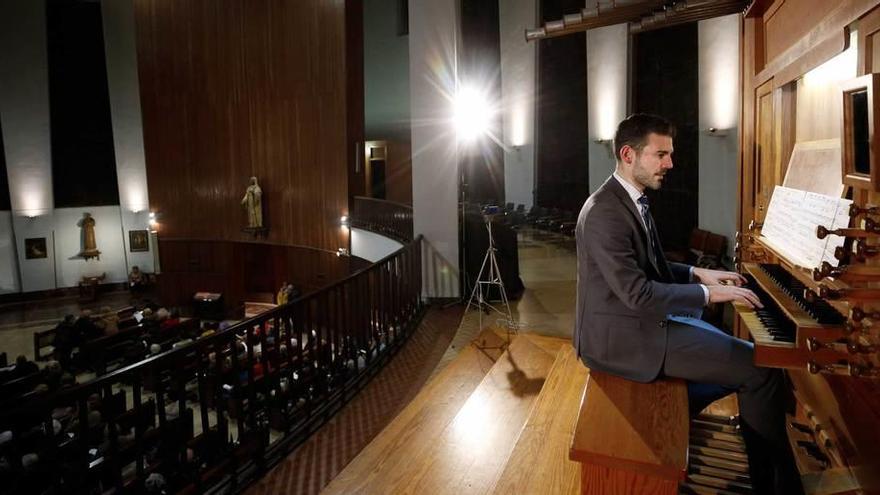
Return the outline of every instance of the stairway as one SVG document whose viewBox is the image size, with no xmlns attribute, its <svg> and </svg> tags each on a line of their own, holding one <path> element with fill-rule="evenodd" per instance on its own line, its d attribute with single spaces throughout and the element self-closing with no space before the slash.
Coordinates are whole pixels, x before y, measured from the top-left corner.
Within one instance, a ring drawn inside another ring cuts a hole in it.
<svg viewBox="0 0 880 495">
<path fill-rule="evenodd" d="M 568 340 L 524 334 L 515 337 L 507 350 L 494 349 L 503 342 L 496 333 L 486 330 L 477 339 L 485 348 L 467 347 L 418 394 L 414 400 L 324 489 L 326 494 L 421 493 L 441 494 L 502 493 L 577 493 L 580 481 L 579 466 L 567 459 L 573 428 L 588 370 L 578 361 Z"/>
</svg>

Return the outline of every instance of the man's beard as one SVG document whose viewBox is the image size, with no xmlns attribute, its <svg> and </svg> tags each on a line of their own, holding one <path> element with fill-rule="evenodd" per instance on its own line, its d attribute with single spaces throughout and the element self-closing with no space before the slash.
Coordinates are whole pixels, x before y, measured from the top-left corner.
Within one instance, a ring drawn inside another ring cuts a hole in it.
<svg viewBox="0 0 880 495">
<path fill-rule="evenodd" d="M 633 170 L 633 177 L 637 182 L 646 188 L 649 188 L 653 190 L 660 190 L 662 183 L 662 179 L 657 175 L 665 176 L 665 173 L 657 174 L 652 174 L 643 168 L 640 163 L 637 163 Z"/>
</svg>

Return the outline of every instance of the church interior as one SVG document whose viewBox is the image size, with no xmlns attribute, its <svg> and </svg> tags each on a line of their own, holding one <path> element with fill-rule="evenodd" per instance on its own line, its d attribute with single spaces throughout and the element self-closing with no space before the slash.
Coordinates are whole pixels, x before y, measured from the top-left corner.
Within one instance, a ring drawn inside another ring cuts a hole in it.
<svg viewBox="0 0 880 495">
<path fill-rule="evenodd" d="M 662 258 L 698 269 L 738 273 L 762 305 L 716 302 L 704 283 L 706 307 L 696 318 L 753 348 L 753 366 L 778 372 L 786 391 L 785 433 L 804 494 L 880 494 L 880 330 L 880 165 L 880 34 L 880 0 L 0 0 L 0 494 L 290 493 L 705 494 L 786 493 L 763 486 L 736 392 L 694 410 L 692 382 L 661 373 L 645 383 L 586 366 L 577 337 L 582 310 L 586 205 L 621 171 L 618 125 L 632 114 L 658 114 L 675 124 L 672 164 L 658 190 L 641 192 L 651 206 L 641 222 Z"/>
</svg>

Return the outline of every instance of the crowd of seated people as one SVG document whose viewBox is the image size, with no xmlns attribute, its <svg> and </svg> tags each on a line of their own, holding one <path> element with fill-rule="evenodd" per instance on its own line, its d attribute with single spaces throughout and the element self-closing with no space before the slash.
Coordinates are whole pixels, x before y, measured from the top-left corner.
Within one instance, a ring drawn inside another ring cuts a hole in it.
<svg viewBox="0 0 880 495">
<path fill-rule="evenodd" d="M 228 473 L 226 462 L 237 462 L 227 454 L 243 445 L 261 445 L 263 426 L 240 434 L 245 416 L 253 418 L 255 409 L 275 430 L 284 431 L 308 416 L 309 411 L 372 362 L 386 346 L 398 339 L 398 329 L 374 335 L 378 340 L 360 350 L 351 336 L 333 338 L 326 330 L 290 335 L 301 330 L 282 319 L 269 319 L 206 346 L 194 346 L 163 357 L 158 355 L 225 330 L 229 322 L 200 324 L 198 320 L 181 318 L 180 312 L 151 305 L 130 315 L 101 313 L 66 317 L 57 327 L 56 359 L 45 365 L 29 394 L 40 395 L 77 385 L 77 373 L 88 369 L 96 343 L 111 341 L 132 331 L 138 335 L 127 343 L 124 362 L 128 364 L 152 357 L 155 364 L 119 373 L 98 388 L 78 387 L 69 394 L 45 396 L 52 402 L 50 418 L 18 413 L 18 404 L 6 415 L 0 414 L 0 486 L 14 486 L 10 493 L 40 492 L 40 487 L 84 487 L 102 483 L 105 489 L 124 478 L 126 490 L 161 493 L 164 486 L 174 491 L 193 482 L 192 475 L 202 469 L 206 481 L 212 473 Z M 210 409 L 217 419 L 215 424 L 195 436 L 193 414 L 206 414 Z M 234 445 L 224 425 L 231 421 L 239 423 Z M 134 458 L 141 459 L 144 468 L 136 473 L 133 465 Z M 22 362 L 20 371 L 34 368 Z M 217 466 L 206 472 L 202 466 Z M 138 324 L 129 327 L 129 318 Z"/>
<path fill-rule="evenodd" d="M 78 384 L 77 374 L 90 370 L 93 365 L 91 361 L 100 350 L 96 348 L 102 341 L 111 342 L 129 332 L 132 337 L 125 340 L 119 367 L 139 362 L 148 357 L 210 335 L 219 330 L 218 323 L 200 325 L 198 320 L 183 319 L 176 307 L 169 310 L 151 304 L 139 311 L 129 312 L 124 318 L 105 307 L 98 314 L 85 310 L 77 317 L 68 314 L 54 329 L 53 358 L 42 367 L 22 354 L 13 364 L 0 370 L 0 408 L 21 404 L 38 396 L 73 387 Z M 125 402 L 111 406 L 97 394 L 89 398 L 84 416 L 75 404 L 52 411 L 51 432 L 46 423 L 34 418 L 23 417 L 0 424 L 0 486 L 5 486 L 4 480 L 14 472 L 16 486 L 38 487 L 60 473 L 45 473 L 46 453 L 42 451 L 49 440 L 63 445 L 67 435 L 71 438 L 86 429 L 93 436 L 95 454 L 108 451 L 108 433 L 105 417 L 118 417 L 118 409 L 125 410 Z M 119 432 L 117 449 L 125 446 L 127 441 L 134 442 L 134 429 Z M 153 476 L 143 485 L 147 492 L 152 488 L 161 490 L 165 482 Z M 28 382 L 22 387 L 13 388 L 6 385 L 27 378 Z M 53 452 L 50 462 L 54 464 L 58 460 Z M 11 447 L 12 437 L 16 437 L 15 448 Z M 168 418 L 173 420 L 174 414 L 169 410 Z M 71 472 L 65 472 L 64 476 L 76 476 Z M 84 417 L 88 425 L 81 426 Z"/>
<path fill-rule="evenodd" d="M 78 374 L 90 371 L 101 374 L 109 371 L 109 365 L 120 367 L 136 363 L 149 355 L 170 349 L 214 331 L 217 327 L 202 329 L 196 320 L 184 325 L 178 309 L 174 308 L 170 310 L 150 304 L 139 311 L 131 310 L 118 312 L 106 307 L 95 313 L 89 310 L 83 310 L 78 317 L 67 315 L 53 329 L 43 333 L 51 333 L 51 359 L 41 370 L 37 363 L 21 355 L 9 366 L 0 368 L 0 404 L 30 394 L 56 390 L 64 384 L 75 383 L 75 378 Z M 39 350 L 35 348 L 35 354 L 39 355 Z"/>
</svg>

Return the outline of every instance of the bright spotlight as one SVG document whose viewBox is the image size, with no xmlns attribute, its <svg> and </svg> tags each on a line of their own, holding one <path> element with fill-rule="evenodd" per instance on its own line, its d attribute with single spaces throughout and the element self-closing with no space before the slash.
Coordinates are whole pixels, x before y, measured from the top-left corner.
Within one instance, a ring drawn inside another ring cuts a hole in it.
<svg viewBox="0 0 880 495">
<path fill-rule="evenodd" d="M 488 101 L 488 96 L 472 88 L 463 88 L 457 93 L 454 104 L 454 122 L 458 137 L 463 140 L 470 141 L 486 133 L 489 129 L 491 114 L 491 110 Z"/>
</svg>

